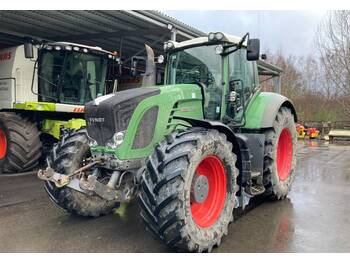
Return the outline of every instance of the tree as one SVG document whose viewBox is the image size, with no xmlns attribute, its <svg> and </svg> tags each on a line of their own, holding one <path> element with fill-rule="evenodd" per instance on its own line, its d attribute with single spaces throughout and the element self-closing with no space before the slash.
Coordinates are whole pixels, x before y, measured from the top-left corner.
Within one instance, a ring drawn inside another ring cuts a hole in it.
<svg viewBox="0 0 350 262">
<path fill-rule="evenodd" d="M 325 79 L 328 83 L 326 93 L 329 95 L 334 95 L 337 99 L 334 100 L 337 104 L 341 106 L 344 116 L 348 119 L 350 119 L 350 11 L 330 11 L 320 24 L 317 31 L 318 35 L 316 42 L 320 57 L 320 61 L 324 71 Z"/>
</svg>

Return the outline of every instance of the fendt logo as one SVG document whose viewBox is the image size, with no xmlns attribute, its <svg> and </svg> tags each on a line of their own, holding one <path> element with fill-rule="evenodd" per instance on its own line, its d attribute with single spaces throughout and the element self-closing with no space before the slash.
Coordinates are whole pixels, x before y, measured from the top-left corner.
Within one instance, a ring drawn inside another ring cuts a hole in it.
<svg viewBox="0 0 350 262">
<path fill-rule="evenodd" d="M 11 58 L 12 53 L 11 52 L 7 52 L 5 53 L 0 53 L 0 61 L 10 60 Z"/>
<path fill-rule="evenodd" d="M 103 123 L 105 120 L 105 118 L 88 118 L 88 121 L 91 123 Z"/>
</svg>

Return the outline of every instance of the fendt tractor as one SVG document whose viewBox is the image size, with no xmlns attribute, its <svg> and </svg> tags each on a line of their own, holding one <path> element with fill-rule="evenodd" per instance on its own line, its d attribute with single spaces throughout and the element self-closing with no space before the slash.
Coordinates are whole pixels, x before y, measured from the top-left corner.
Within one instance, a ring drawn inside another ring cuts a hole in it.
<svg viewBox="0 0 350 262">
<path fill-rule="evenodd" d="M 100 48 L 64 42 L 47 42 L 32 40 L 25 44 L 15 47 L 0 50 L 0 173 L 12 173 L 29 170 L 36 166 L 44 150 L 49 148 L 60 136 L 63 128 L 79 128 L 86 125 L 83 115 L 85 103 L 105 94 L 105 83 L 107 66 L 110 61 L 118 62 L 119 58 L 113 53 L 105 51 Z"/>
<path fill-rule="evenodd" d="M 239 38 L 219 32 L 182 42 L 167 41 L 164 46 L 166 55 L 165 85 L 122 91 L 97 98 L 85 105 L 86 128 L 68 131 L 54 147 L 47 160 L 48 168 L 38 171 L 38 177 L 45 180 L 45 187 L 51 199 L 56 205 L 73 214 L 96 217 L 110 212 L 121 203 L 129 202 L 137 197 L 146 227 L 171 248 L 180 251 L 211 251 L 213 247 L 220 245 L 223 235 L 227 234 L 229 223 L 233 221 L 233 210 L 244 208 L 254 197 L 276 199 L 284 199 L 290 190 L 295 175 L 297 134 L 295 127 L 297 116 L 292 102 L 285 97 L 276 93 L 260 92 L 257 63 L 259 59 L 260 48 L 259 39 L 249 39 L 249 34 Z"/>
</svg>

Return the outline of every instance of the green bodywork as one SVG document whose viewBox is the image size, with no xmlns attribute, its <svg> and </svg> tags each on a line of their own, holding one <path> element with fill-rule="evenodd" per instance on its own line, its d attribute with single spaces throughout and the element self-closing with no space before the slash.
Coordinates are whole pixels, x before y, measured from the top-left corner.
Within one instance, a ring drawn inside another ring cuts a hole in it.
<svg viewBox="0 0 350 262">
<path fill-rule="evenodd" d="M 253 97 L 251 101 L 248 105 L 245 113 L 245 117 L 246 121 L 243 127 L 249 129 L 255 129 L 268 128 L 272 127 L 273 122 L 278 111 L 281 106 L 284 105 L 290 108 L 296 117 L 295 111 L 293 106 L 290 100 L 284 96 L 276 93 L 266 92 L 257 92 Z"/>
<path fill-rule="evenodd" d="M 123 143 L 116 149 L 100 146 L 91 147 L 91 152 L 100 152 L 114 154 L 119 159 L 123 160 L 130 159 L 143 158 L 149 155 L 153 150 L 154 144 L 162 140 L 164 136 L 176 129 L 189 125 L 188 123 L 174 118 L 174 116 L 193 117 L 191 118 L 203 119 L 202 100 L 202 96 L 200 88 L 196 85 L 190 84 L 182 84 L 178 85 L 159 86 L 160 91 L 159 95 L 154 96 L 144 99 L 136 108 L 131 118 L 127 129 L 125 135 Z M 155 132 L 151 143 L 146 147 L 139 149 L 132 149 L 134 138 L 136 134 L 138 125 L 142 118 L 144 113 L 155 105 L 159 106 L 158 116 L 156 120 Z"/>
<path fill-rule="evenodd" d="M 118 148 L 114 149 L 100 145 L 91 147 L 92 153 L 105 153 L 115 155 L 118 159 L 123 160 L 143 158 L 149 156 L 154 149 L 155 144 L 163 140 L 165 136 L 176 129 L 188 127 L 189 123 L 174 118 L 174 116 L 178 116 L 199 119 L 203 119 L 202 95 L 200 89 L 197 85 L 184 84 L 180 85 L 159 86 L 160 91 L 159 95 L 154 96 L 144 99 L 136 108 L 130 120 L 123 142 Z M 243 127 L 249 129 L 257 129 L 271 127 L 274 117 L 282 103 L 288 100 L 284 97 L 274 93 L 257 92 L 250 102 L 246 112 L 246 122 Z M 154 135 L 151 143 L 146 147 L 139 149 L 132 149 L 133 142 L 136 135 L 137 128 L 141 120 L 144 113 L 156 104 L 159 108 Z M 269 121 L 271 125 L 267 126 Z"/>
</svg>

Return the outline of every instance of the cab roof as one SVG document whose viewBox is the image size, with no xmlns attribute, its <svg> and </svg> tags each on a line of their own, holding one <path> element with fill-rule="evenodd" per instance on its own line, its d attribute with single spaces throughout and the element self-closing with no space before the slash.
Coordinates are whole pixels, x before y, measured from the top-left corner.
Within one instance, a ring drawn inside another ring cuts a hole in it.
<svg viewBox="0 0 350 262">
<path fill-rule="evenodd" d="M 76 43 L 68 42 L 48 42 L 44 44 L 46 45 L 53 46 L 62 46 L 60 47 L 70 46 L 74 47 L 75 46 L 81 48 L 85 48 L 89 50 L 94 50 L 92 51 L 104 53 L 110 55 L 114 55 L 113 53 L 105 50 L 100 47 L 96 46 L 92 46 L 84 45 Z"/>
<path fill-rule="evenodd" d="M 212 41 L 209 41 L 208 36 L 204 37 L 201 37 L 195 38 L 188 40 L 180 42 L 171 41 L 167 41 L 173 43 L 175 49 L 179 48 L 183 48 L 191 46 L 199 45 L 207 43 L 209 43 Z M 240 42 L 241 38 L 242 37 L 239 37 L 224 33 L 222 33 L 224 37 L 223 38 L 220 42 L 225 42 L 234 44 L 238 44 Z M 243 44 L 243 46 L 246 46 L 246 40 Z"/>
</svg>

